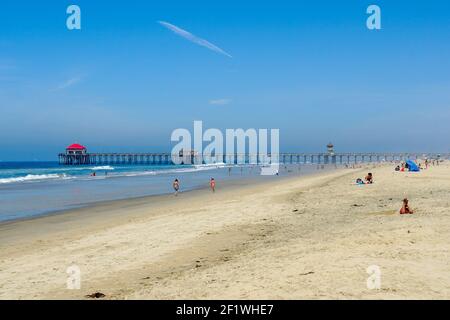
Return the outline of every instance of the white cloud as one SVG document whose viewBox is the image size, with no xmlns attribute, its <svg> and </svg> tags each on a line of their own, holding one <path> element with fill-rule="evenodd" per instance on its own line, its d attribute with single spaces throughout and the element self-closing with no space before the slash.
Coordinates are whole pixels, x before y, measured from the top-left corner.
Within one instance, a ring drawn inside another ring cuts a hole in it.
<svg viewBox="0 0 450 320">
<path fill-rule="evenodd" d="M 226 52 L 222 49 L 204 39 L 198 37 L 187 31 L 167 22 L 162 21 L 158 21 L 158 23 L 170 30 L 176 34 L 198 45 L 208 48 L 208 49 L 220 54 L 224 55 L 230 58 L 233 58 L 230 54 Z"/>
<path fill-rule="evenodd" d="M 62 90 L 70 87 L 78 83 L 82 80 L 81 77 L 73 77 L 68 79 L 59 85 L 57 86 L 56 90 Z"/>
<path fill-rule="evenodd" d="M 214 105 L 226 105 L 230 103 L 231 103 L 231 99 L 214 99 L 216 100 L 211 100 L 210 99 L 209 104 Z"/>
</svg>

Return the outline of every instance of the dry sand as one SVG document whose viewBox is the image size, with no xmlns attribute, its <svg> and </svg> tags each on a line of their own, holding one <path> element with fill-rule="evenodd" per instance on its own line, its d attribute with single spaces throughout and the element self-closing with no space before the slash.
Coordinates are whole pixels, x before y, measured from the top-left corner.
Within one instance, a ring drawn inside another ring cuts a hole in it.
<svg viewBox="0 0 450 320">
<path fill-rule="evenodd" d="M 450 167 L 448 163 L 418 173 L 394 173 L 391 166 L 372 168 L 376 184 L 360 186 L 352 185 L 355 178 L 363 176 L 370 168 L 340 170 L 312 176 L 289 178 L 251 186 L 223 189 L 213 194 L 204 190 L 182 195 L 145 198 L 107 203 L 58 215 L 0 225 L 0 299 L 83 299 L 88 294 L 99 291 L 111 299 L 336 299 L 450 299 Z M 81 269 L 81 290 L 66 289 L 67 267 L 74 263 Z M 381 272 L 381 289 L 367 289 L 367 267 L 377 265 Z M 399 215 L 398 211 L 404 196 L 409 197 L 411 207 L 417 211 L 411 215 Z"/>
</svg>

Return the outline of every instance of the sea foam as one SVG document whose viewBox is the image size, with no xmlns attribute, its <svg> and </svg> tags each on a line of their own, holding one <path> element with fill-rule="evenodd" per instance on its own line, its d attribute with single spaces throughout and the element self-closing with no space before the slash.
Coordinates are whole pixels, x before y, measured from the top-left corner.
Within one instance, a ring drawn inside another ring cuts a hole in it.
<svg viewBox="0 0 450 320">
<path fill-rule="evenodd" d="M 64 174 L 60 175 L 61 174 L 53 174 L 35 175 L 30 174 L 21 177 L 17 177 L 5 178 L 0 179 L 0 184 L 15 183 L 31 181 L 36 181 L 54 179 L 66 179 L 71 178 Z"/>
<path fill-rule="evenodd" d="M 98 166 L 91 168 L 91 170 L 114 170 L 114 168 L 110 166 Z"/>
</svg>

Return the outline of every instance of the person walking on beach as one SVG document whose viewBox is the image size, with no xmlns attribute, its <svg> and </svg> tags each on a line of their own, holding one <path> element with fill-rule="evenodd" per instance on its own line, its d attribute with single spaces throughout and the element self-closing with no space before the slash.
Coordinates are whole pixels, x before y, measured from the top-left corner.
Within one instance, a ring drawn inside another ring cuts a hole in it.
<svg viewBox="0 0 450 320">
<path fill-rule="evenodd" d="M 179 180 L 177 179 L 175 179 L 173 183 L 173 188 L 175 192 L 174 195 L 177 196 L 179 191 L 180 183 L 179 185 Z"/>
<path fill-rule="evenodd" d="M 216 179 L 212 178 L 210 180 L 210 187 L 212 192 L 214 193 L 215 191 L 215 180 Z"/>
</svg>

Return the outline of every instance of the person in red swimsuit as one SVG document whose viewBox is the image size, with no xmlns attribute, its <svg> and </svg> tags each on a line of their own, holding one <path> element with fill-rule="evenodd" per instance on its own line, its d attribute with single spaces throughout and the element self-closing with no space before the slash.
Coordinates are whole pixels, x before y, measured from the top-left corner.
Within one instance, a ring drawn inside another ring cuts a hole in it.
<svg viewBox="0 0 450 320">
<path fill-rule="evenodd" d="M 216 179 L 212 178 L 210 180 L 210 187 L 212 192 L 215 192 L 215 180 Z"/>
</svg>

